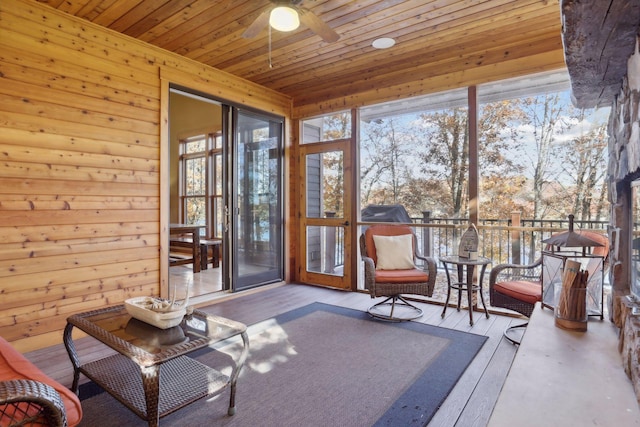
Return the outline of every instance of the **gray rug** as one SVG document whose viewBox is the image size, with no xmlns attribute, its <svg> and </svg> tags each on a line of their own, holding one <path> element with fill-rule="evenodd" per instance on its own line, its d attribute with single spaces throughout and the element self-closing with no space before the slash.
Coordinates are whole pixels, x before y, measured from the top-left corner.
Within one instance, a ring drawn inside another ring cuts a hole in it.
<svg viewBox="0 0 640 427">
<path fill-rule="evenodd" d="M 372 320 L 365 312 L 318 303 L 314 303 L 251 326 L 249 330 L 250 340 L 250 354 L 238 381 L 236 401 L 237 414 L 227 416 L 229 390 L 211 399 L 203 399 L 161 419 L 161 426 L 194 426 L 199 425 L 234 426 L 399 426 L 427 424 L 486 340 L 486 337 L 414 322 L 390 323 Z M 85 415 L 80 426 L 145 426 L 144 422 L 109 395 L 90 382 L 79 390 Z M 227 373 L 230 355 L 238 355 L 239 343 L 235 340 L 217 348 L 195 352 L 194 357 Z"/>
</svg>

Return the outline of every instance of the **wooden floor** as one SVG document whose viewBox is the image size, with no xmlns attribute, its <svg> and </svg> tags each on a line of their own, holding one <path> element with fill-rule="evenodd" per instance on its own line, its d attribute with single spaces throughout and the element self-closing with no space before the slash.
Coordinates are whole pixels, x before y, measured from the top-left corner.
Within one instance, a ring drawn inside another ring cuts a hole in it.
<svg viewBox="0 0 640 427">
<path fill-rule="evenodd" d="M 518 347 L 503 339 L 503 331 L 514 322 L 521 323 L 522 319 L 492 314 L 488 319 L 480 312 L 474 313 L 474 327 L 469 325 L 468 310 L 457 312 L 455 308 L 448 308 L 445 317 L 441 317 L 442 305 L 417 303 L 424 311 L 424 316 L 416 321 L 434 325 L 488 336 L 488 340 L 450 394 L 429 425 L 434 426 L 457 426 L 461 427 L 486 426 Z M 365 311 L 373 303 L 368 294 L 341 291 L 306 285 L 289 284 L 262 287 L 258 290 L 247 291 L 220 297 L 213 304 L 200 308 L 205 311 L 233 319 L 249 325 L 314 302 L 321 302 Z M 65 385 L 70 386 L 72 379 L 71 363 L 62 344 L 57 346 L 29 353 L 27 357 L 46 373 Z M 89 337 L 75 341 L 79 352 L 97 358 L 105 354 L 103 346 Z"/>
</svg>

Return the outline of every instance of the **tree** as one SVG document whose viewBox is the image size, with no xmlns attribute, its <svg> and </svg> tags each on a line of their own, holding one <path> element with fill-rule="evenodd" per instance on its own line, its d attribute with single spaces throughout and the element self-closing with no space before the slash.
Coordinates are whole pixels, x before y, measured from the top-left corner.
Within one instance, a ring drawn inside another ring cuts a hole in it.
<svg viewBox="0 0 640 427">
<path fill-rule="evenodd" d="M 524 170 L 523 166 L 514 159 L 522 157 L 521 153 L 522 145 L 519 133 L 512 123 L 520 121 L 525 117 L 518 100 L 503 100 L 499 101 L 483 104 L 480 111 L 478 123 L 479 147 L 480 189 L 480 217 L 496 219 L 510 217 L 514 210 L 527 211 L 525 188 L 526 179 L 523 174 Z M 508 155 L 515 152 L 521 155 Z"/>
<path fill-rule="evenodd" d="M 426 152 L 422 156 L 422 170 L 429 178 L 446 182 L 449 196 L 447 215 L 457 218 L 466 216 L 468 208 L 467 192 L 468 184 L 469 156 L 468 117 L 466 108 L 459 107 L 420 115 L 422 133 L 419 138 L 427 142 Z M 481 109 L 478 123 L 479 133 L 479 159 L 482 171 L 482 179 L 491 184 L 506 178 L 515 179 L 521 175 L 522 169 L 508 157 L 504 155 L 505 151 L 517 147 L 517 133 L 509 123 L 522 117 L 522 113 L 517 104 L 511 101 L 502 101 L 485 104 Z M 490 209 L 483 209 L 486 215 L 499 217 L 503 212 L 497 212 Z"/>
<path fill-rule="evenodd" d="M 421 161 L 421 171 L 433 179 L 440 180 L 446 184 L 449 197 L 447 204 L 444 208 L 446 215 L 455 218 L 463 217 L 466 213 L 467 207 L 466 187 L 468 172 L 468 153 L 469 145 L 467 127 L 468 118 L 466 108 L 458 107 L 449 109 L 420 114 L 415 136 L 416 144 L 420 143 L 425 147 L 425 151 L 419 154 Z"/>
<path fill-rule="evenodd" d="M 595 123 L 591 120 L 587 120 L 587 113 L 583 109 L 576 112 L 572 119 L 579 131 L 576 135 L 557 148 L 562 159 L 563 171 L 567 176 L 569 191 L 567 195 L 573 199 L 573 213 L 577 219 L 584 220 L 599 219 L 602 214 L 603 207 L 606 202 L 605 197 L 607 163 L 607 125 L 603 123 Z M 586 126 L 587 130 L 582 129 Z"/>
<path fill-rule="evenodd" d="M 566 126 L 561 119 L 565 115 L 567 103 L 562 101 L 560 93 L 552 93 L 522 99 L 522 109 L 525 114 L 524 125 L 531 129 L 532 141 L 533 145 L 528 153 L 528 157 L 531 161 L 532 173 L 532 189 L 530 199 L 533 206 L 533 219 L 538 219 L 547 216 L 547 212 L 556 210 L 553 203 L 549 203 L 546 191 L 548 184 L 557 182 L 557 173 L 552 166 L 554 161 L 552 146 L 557 134 L 563 131 Z"/>
<path fill-rule="evenodd" d="M 397 204 L 406 186 L 407 177 L 411 175 L 409 168 L 411 152 L 405 136 L 407 130 L 398 119 L 392 118 L 373 121 L 365 125 L 362 140 L 362 156 L 366 161 L 361 170 L 361 201 L 363 206 L 370 204 Z"/>
<path fill-rule="evenodd" d="M 322 153 L 321 158 L 322 171 L 320 172 L 322 180 L 322 190 L 323 206 L 325 210 L 332 211 L 339 217 L 344 216 L 344 156 L 342 152 Z M 321 140 L 325 141 L 349 138 L 351 135 L 351 116 L 349 112 L 330 115 L 323 118 Z"/>
<path fill-rule="evenodd" d="M 534 219 L 564 219 L 571 212 L 581 219 L 599 218 L 607 213 L 606 189 L 603 174 L 606 169 L 606 124 L 600 124 L 576 134 L 577 126 L 595 122 L 590 111 L 579 112 L 571 107 L 567 91 L 486 103 L 480 106 L 478 123 L 480 186 L 480 217 L 488 219 L 508 218 L 513 211 L 521 211 L 524 216 Z M 462 106 L 378 119 L 362 126 L 361 143 L 361 200 L 363 206 L 372 203 L 399 203 L 404 205 L 412 216 L 419 216 L 421 211 L 428 210 L 437 215 L 452 218 L 466 218 L 468 214 L 468 196 L 469 144 L 467 126 L 467 109 Z"/>
</svg>

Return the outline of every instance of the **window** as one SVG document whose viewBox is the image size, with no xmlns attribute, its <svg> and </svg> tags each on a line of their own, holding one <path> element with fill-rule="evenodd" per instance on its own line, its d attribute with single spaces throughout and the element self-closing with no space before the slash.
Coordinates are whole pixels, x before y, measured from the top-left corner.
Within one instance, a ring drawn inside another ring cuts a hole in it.
<svg viewBox="0 0 640 427">
<path fill-rule="evenodd" d="M 578 110 L 571 105 L 568 76 L 564 70 L 509 79 L 478 86 L 478 113 L 480 217 L 486 219 L 506 219 L 515 211 L 521 211 L 526 218 L 565 219 L 572 212 L 578 221 L 605 220 L 608 214 L 605 174 L 607 169 L 606 149 L 608 109 Z M 468 89 L 464 88 L 364 107 L 360 112 L 360 202 L 363 207 L 372 204 L 402 204 L 413 218 L 427 211 L 434 217 L 466 218 L 468 214 L 468 189 L 469 152 L 467 125 Z"/>
<path fill-rule="evenodd" d="M 223 205 L 222 182 L 222 135 L 213 133 L 191 136 L 180 140 L 180 181 L 179 192 L 181 221 L 187 224 L 204 225 L 205 227 L 201 232 L 205 237 L 222 238 Z"/>
<path fill-rule="evenodd" d="M 351 137 L 351 111 L 347 111 L 309 119 L 302 121 L 302 144 L 307 144 L 317 142 L 323 142 L 334 141 L 343 139 L 347 139 Z"/>
</svg>

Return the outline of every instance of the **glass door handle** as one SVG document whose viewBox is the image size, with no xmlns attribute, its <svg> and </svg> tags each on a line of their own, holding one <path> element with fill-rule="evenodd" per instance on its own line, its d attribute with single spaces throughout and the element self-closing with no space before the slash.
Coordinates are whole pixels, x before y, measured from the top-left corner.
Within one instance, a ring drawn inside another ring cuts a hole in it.
<svg viewBox="0 0 640 427">
<path fill-rule="evenodd" d="M 346 221 L 341 225 L 348 226 L 350 225 L 350 222 L 349 221 Z"/>
</svg>

